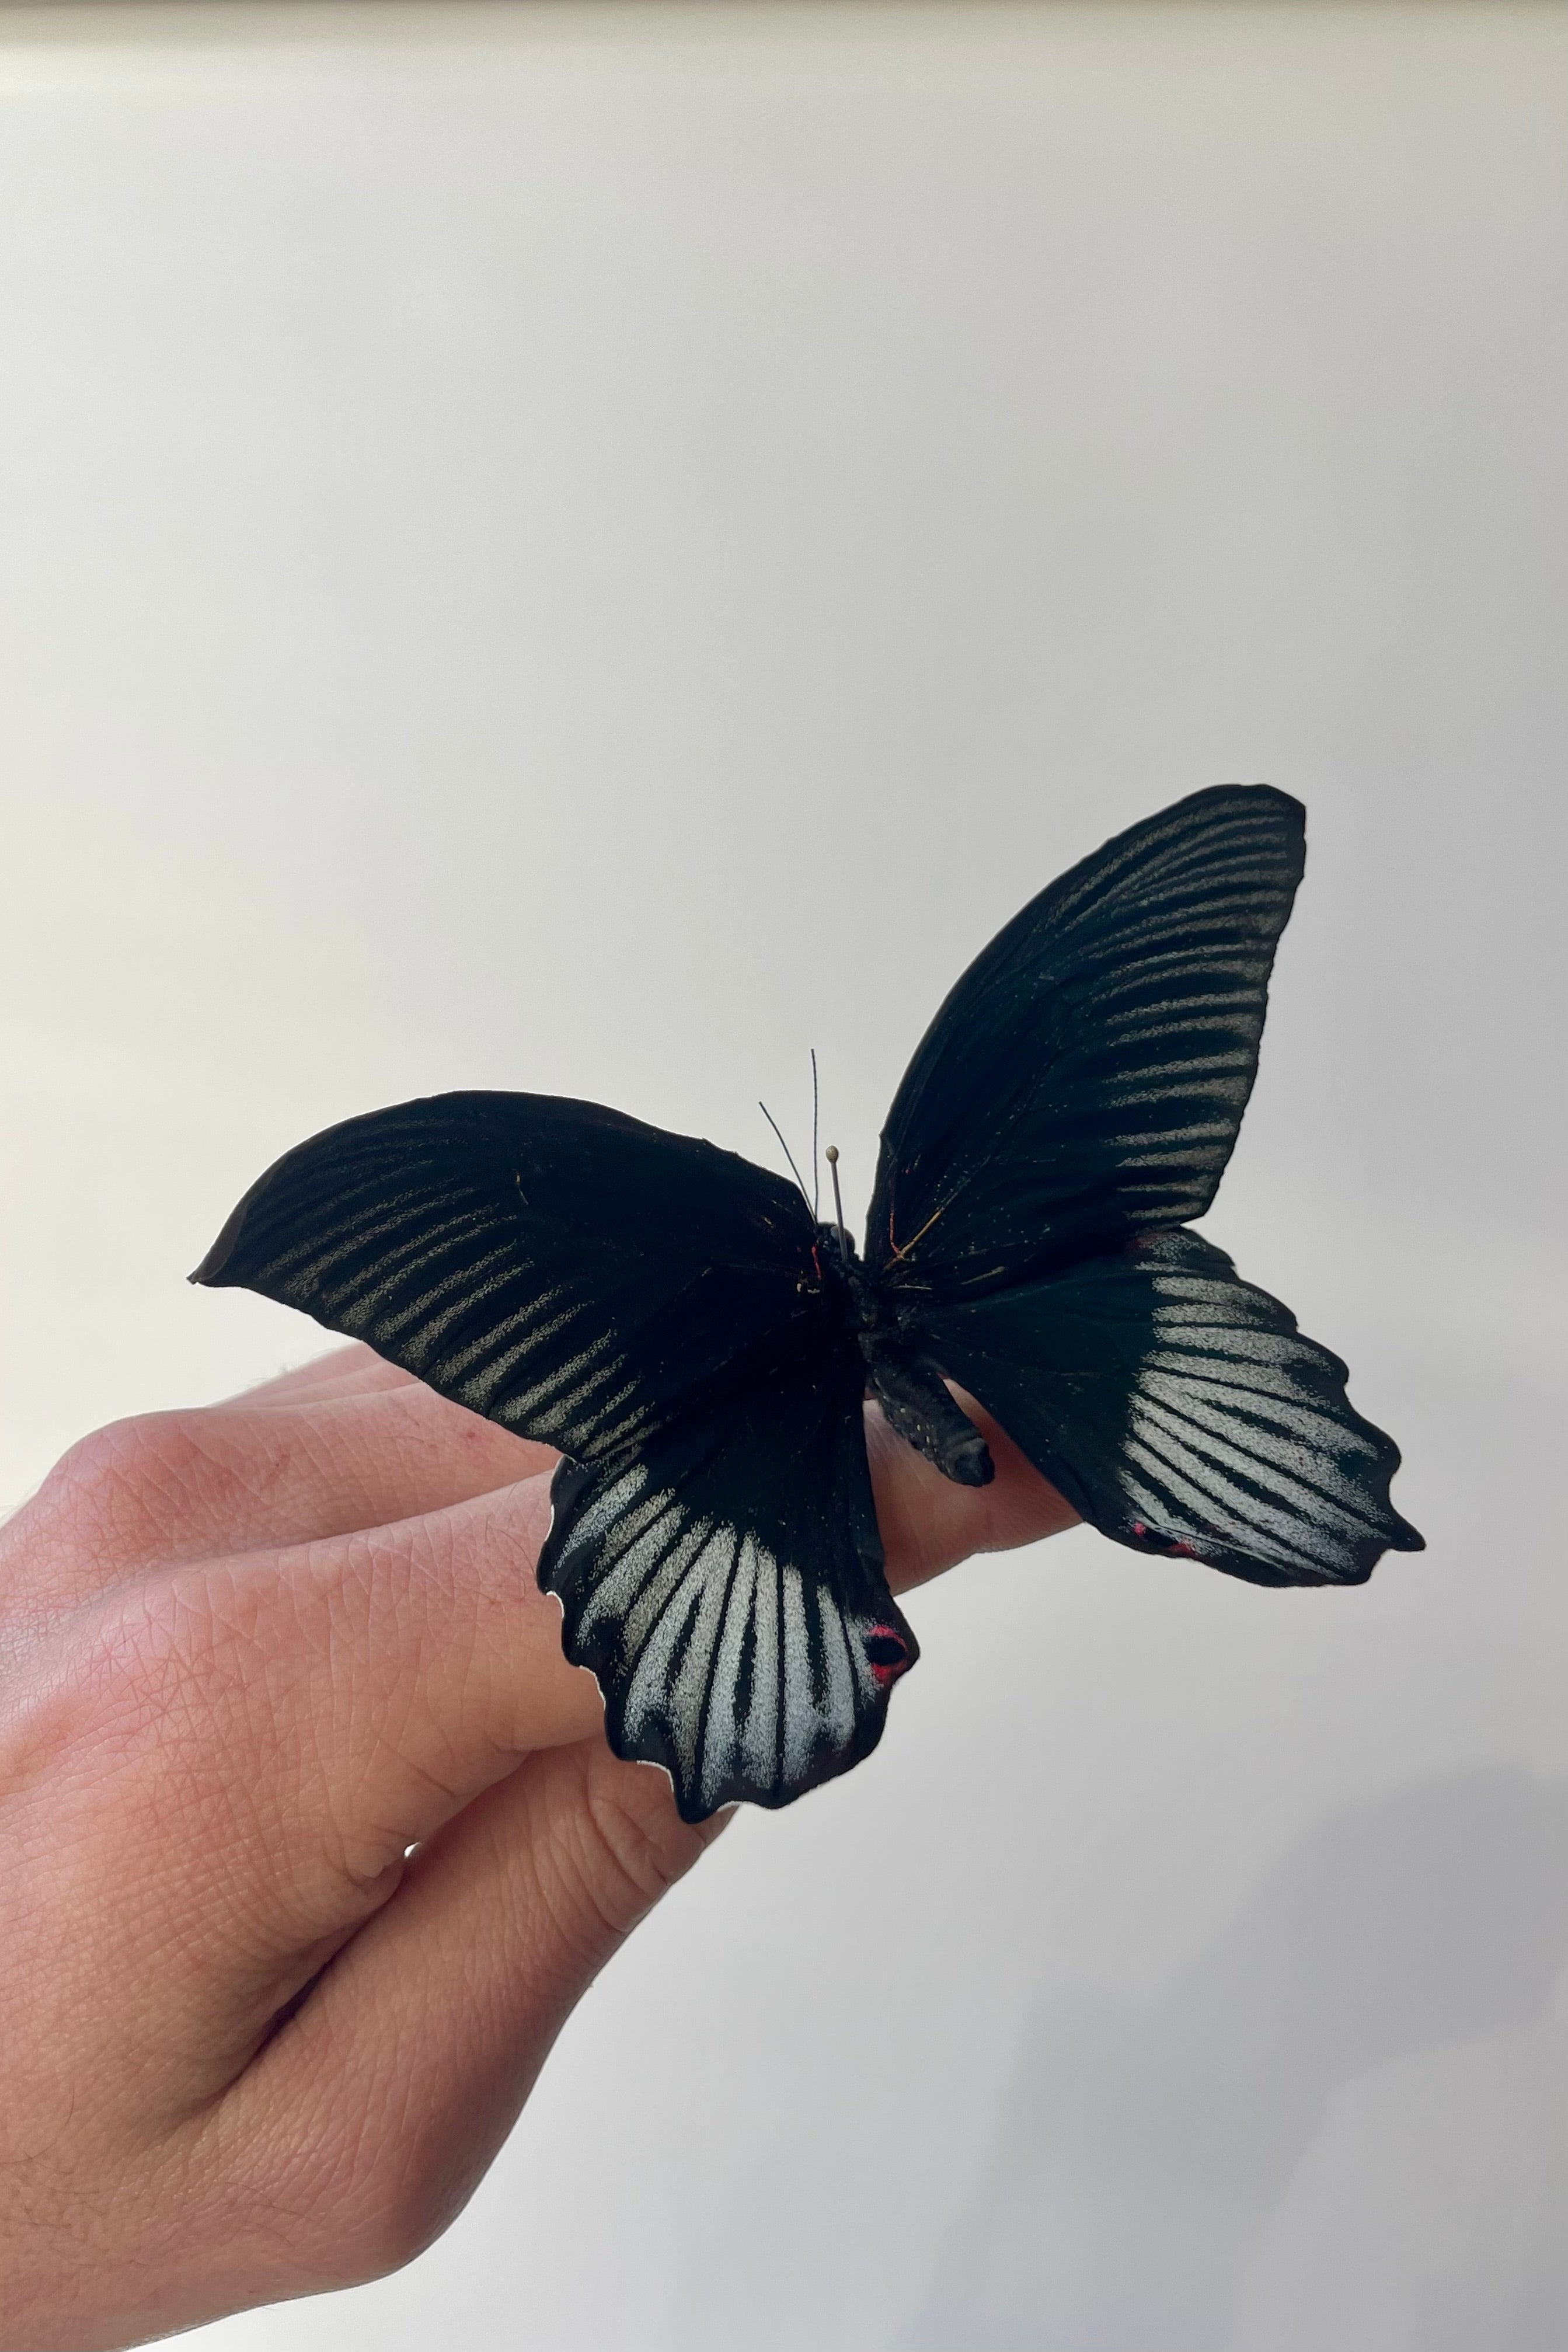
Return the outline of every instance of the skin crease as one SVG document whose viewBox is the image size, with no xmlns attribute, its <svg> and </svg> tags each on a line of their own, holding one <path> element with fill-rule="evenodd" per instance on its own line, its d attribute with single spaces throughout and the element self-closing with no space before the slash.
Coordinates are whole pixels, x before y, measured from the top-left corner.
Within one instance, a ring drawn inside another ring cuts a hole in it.
<svg viewBox="0 0 1568 2352">
<path fill-rule="evenodd" d="M 595 1685 L 561 1655 L 559 1607 L 533 1584 L 554 1455 L 447 1402 L 362 1348 L 347 1348 L 227 1403 L 126 1421 L 81 1442 L 0 1536 L 0 2352 L 79 2352 L 129 2344 L 253 2305 L 362 2282 L 409 2261 L 455 2218 L 505 2138 L 566 2015 L 618 1945 L 723 1826 L 681 1824 L 664 1774 L 609 1755 Z M 868 1410 L 868 1433 L 890 1584 L 902 1591 L 973 1552 L 1019 1545 L 1072 1524 L 1073 1512 L 977 1407 L 998 1471 L 988 1488 L 952 1486 Z"/>
</svg>

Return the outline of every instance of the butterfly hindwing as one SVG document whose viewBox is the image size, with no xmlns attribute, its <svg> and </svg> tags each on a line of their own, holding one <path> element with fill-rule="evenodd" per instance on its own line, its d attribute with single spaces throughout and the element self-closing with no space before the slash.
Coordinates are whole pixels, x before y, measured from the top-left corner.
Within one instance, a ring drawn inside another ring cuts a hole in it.
<svg viewBox="0 0 1568 2352">
<path fill-rule="evenodd" d="M 361 1339 L 442 1393 L 515 1431 L 589 1460 L 617 1452 L 663 1425 L 763 1333 L 811 1320 L 812 1218 L 794 1189 L 737 1156 L 586 1103 L 522 1094 L 457 1093 L 419 1100 L 344 1122 L 286 1154 L 247 1193 L 193 1279 L 211 1286 L 242 1285 L 306 1311 L 330 1328 Z"/>
<path fill-rule="evenodd" d="M 826 1349 L 765 1347 L 696 1410 L 636 1449 L 588 1465 L 563 1462 L 552 1487 L 554 1519 L 538 1567 L 541 1583 L 563 1601 L 566 1654 L 594 1671 L 605 1696 L 607 1731 L 617 1754 L 667 1767 L 684 1818 L 694 1822 L 739 1799 L 775 1808 L 861 1759 L 879 1739 L 892 1683 L 915 1659 L 918 1645 L 886 1588 L 860 1412 L 864 1370 L 852 1340 Z"/>
<path fill-rule="evenodd" d="M 1047 887 L 1003 929 L 954 986 L 916 1052 L 885 1125 L 866 1240 L 868 1269 L 893 1305 L 965 1297 L 1033 1278 L 1140 1230 L 1181 1224 L 1207 1209 L 1233 1145 L 1255 1076 L 1270 967 L 1304 863 L 1303 812 L 1297 802 L 1268 787 L 1223 787 L 1197 793 L 1120 835 Z"/>
<path fill-rule="evenodd" d="M 1145 1550 L 1191 1556 L 1260 1584 L 1361 1582 L 1385 1549 L 1420 1549 L 1421 1538 L 1389 1504 L 1389 1481 L 1400 1460 L 1393 1442 L 1353 1412 L 1345 1396 L 1343 1363 L 1299 1332 L 1288 1308 L 1238 1277 L 1227 1255 L 1188 1230 L 1143 1236 L 1041 1282 L 931 1312 L 921 1328 L 947 1371 L 984 1404 L 1084 1517 L 1104 1533 Z"/>
</svg>

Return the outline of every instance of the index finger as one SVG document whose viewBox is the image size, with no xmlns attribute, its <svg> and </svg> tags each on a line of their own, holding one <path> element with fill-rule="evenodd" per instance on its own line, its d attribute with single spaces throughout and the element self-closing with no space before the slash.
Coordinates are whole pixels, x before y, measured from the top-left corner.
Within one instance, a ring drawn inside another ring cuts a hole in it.
<svg viewBox="0 0 1568 2352">
<path fill-rule="evenodd" d="M 954 1396 L 987 1441 L 994 1466 L 993 1482 L 982 1487 L 964 1486 L 949 1479 L 894 1433 L 875 1403 L 867 1407 L 867 1441 L 889 1586 L 895 1594 L 910 1590 L 974 1554 L 1014 1549 L 1060 1532 L 1078 1522 L 1079 1514 L 973 1398 L 954 1386 Z"/>
</svg>

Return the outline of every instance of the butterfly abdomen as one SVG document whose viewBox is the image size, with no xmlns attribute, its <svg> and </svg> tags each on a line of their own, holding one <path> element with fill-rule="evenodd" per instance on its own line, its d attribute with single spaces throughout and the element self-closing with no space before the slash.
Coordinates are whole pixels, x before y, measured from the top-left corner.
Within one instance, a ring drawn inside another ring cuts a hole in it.
<svg viewBox="0 0 1568 2352">
<path fill-rule="evenodd" d="M 936 1364 L 905 1342 L 889 1336 L 862 1331 L 859 1343 L 868 1366 L 869 1389 L 894 1431 L 955 1483 L 974 1486 L 987 1485 L 994 1476 L 994 1465 L 984 1438 L 953 1399 Z"/>
</svg>

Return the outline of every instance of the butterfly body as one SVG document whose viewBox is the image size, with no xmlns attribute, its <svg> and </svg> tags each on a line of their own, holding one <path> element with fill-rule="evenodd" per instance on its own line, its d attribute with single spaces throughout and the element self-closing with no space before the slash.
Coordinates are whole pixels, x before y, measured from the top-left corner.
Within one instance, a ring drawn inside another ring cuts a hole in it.
<svg viewBox="0 0 1568 2352">
<path fill-rule="evenodd" d="M 814 1256 L 824 1293 L 834 1302 L 856 1344 L 865 1369 L 865 1394 L 877 1402 L 896 1433 L 956 1483 L 975 1486 L 990 1483 L 995 1471 L 984 1436 L 954 1401 L 939 1365 L 907 1332 L 908 1310 L 884 1297 L 859 1258 L 852 1239 L 835 1225 L 818 1224 Z"/>
<path fill-rule="evenodd" d="M 876 1399 L 893 1431 L 955 1483 L 974 1487 L 989 1484 L 994 1475 L 994 1465 L 984 1437 L 952 1398 L 938 1362 L 916 1346 L 893 1335 L 866 1334 L 861 1342 L 868 1366 L 868 1391 Z"/>
<path fill-rule="evenodd" d="M 1303 863 L 1300 806 L 1266 786 L 1195 793 L 1112 840 L 1031 900 L 958 981 L 915 1053 L 885 1125 L 862 1255 L 791 1185 L 735 1155 L 588 1103 L 513 1093 L 441 1096 L 350 1120 L 288 1153 L 245 1195 L 193 1280 L 252 1286 L 373 1346 L 459 1402 L 562 1451 L 539 1581 L 562 1601 L 566 1654 L 598 1676 L 616 1751 L 665 1766 L 689 1820 L 740 1798 L 775 1807 L 859 1761 L 879 1738 L 890 1690 L 919 1650 L 887 1587 L 866 1453 L 864 1400 L 875 1399 L 895 1433 L 961 1485 L 992 1476 L 990 1451 L 948 1384 L 973 1396 L 1086 1520 L 1125 1546 L 1273 1586 L 1361 1582 L 1384 1550 L 1422 1545 L 1387 1499 L 1397 1449 L 1347 1403 L 1344 1366 L 1189 1226 L 1210 1205 L 1254 1081 L 1270 969 Z"/>
</svg>

